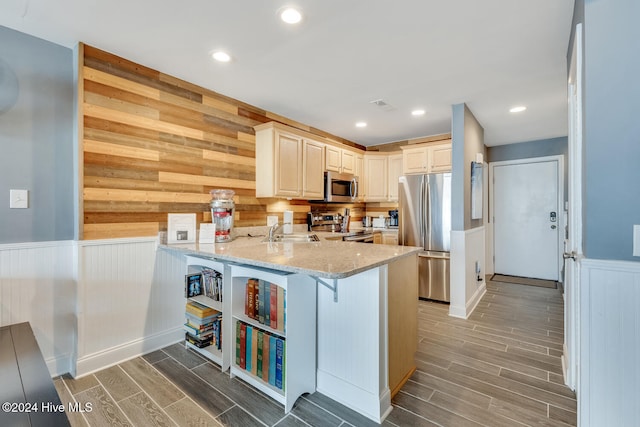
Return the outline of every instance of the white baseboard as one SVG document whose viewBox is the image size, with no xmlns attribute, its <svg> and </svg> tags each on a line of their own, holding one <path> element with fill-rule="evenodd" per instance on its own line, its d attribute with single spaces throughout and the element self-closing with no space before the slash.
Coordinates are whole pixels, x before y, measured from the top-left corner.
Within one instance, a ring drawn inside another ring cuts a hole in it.
<svg viewBox="0 0 640 427">
<path fill-rule="evenodd" d="M 74 378 L 79 378 L 122 362 L 148 353 L 178 342 L 184 339 L 184 330 L 180 327 L 134 341 L 80 358 L 77 362 L 76 367 L 76 372 L 73 374 Z"/>
<path fill-rule="evenodd" d="M 344 380 L 324 371 L 318 370 L 316 390 L 328 397 L 358 412 L 364 416 L 378 423 L 382 422 L 392 409 L 390 391 L 388 388 L 378 396 Z M 333 392 L 338 389 L 339 393 Z"/>
<path fill-rule="evenodd" d="M 449 316 L 458 318 L 467 319 L 472 313 L 486 292 L 486 282 L 483 281 L 474 294 L 466 304 L 464 309 L 462 310 L 458 307 L 450 306 Z"/>
<path fill-rule="evenodd" d="M 48 369 L 52 377 L 55 377 L 71 372 L 72 364 L 73 357 L 71 353 L 66 353 L 68 354 L 63 354 L 56 357 L 49 358 L 45 360 Z"/>
</svg>

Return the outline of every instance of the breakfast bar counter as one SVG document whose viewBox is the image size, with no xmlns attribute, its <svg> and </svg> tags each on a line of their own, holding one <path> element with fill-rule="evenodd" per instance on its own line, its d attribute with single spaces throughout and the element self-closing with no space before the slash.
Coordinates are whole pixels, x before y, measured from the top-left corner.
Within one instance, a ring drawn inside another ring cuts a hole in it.
<svg viewBox="0 0 640 427">
<path fill-rule="evenodd" d="M 213 260 L 228 266 L 238 266 L 308 278 L 300 281 L 300 286 L 315 286 L 314 301 L 308 300 L 316 309 L 315 331 L 310 330 L 307 339 L 313 339 L 316 349 L 315 390 L 357 411 L 376 422 L 381 422 L 392 409 L 391 398 L 408 379 L 415 369 L 414 357 L 417 346 L 417 333 L 418 269 L 417 254 L 420 248 L 327 240 L 322 233 L 317 233 L 321 240 L 316 242 L 265 242 L 263 237 L 237 237 L 229 243 L 161 245 L 161 250 L 181 253 L 191 260 L 195 257 Z M 287 320 L 291 307 L 287 304 Z M 235 355 L 235 346 L 228 348 Z M 291 405 L 285 402 L 285 411 Z M 230 332 L 231 325 L 223 329 Z"/>
</svg>

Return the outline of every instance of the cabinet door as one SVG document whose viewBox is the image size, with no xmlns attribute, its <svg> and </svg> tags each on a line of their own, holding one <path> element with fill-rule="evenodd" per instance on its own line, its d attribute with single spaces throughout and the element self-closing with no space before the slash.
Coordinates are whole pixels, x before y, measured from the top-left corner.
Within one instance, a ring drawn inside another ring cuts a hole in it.
<svg viewBox="0 0 640 427">
<path fill-rule="evenodd" d="M 408 149 L 403 150 L 403 171 L 405 174 L 420 173 L 426 173 L 428 168 L 428 151 L 427 147 L 420 147 L 416 148 Z"/>
<path fill-rule="evenodd" d="M 397 234 L 386 233 L 382 233 L 382 244 L 389 245 L 398 245 L 398 238 Z"/>
<path fill-rule="evenodd" d="M 389 170 L 388 185 L 388 197 L 389 201 L 398 201 L 399 182 L 399 178 L 403 172 L 403 154 L 398 154 L 389 156 L 388 161 Z"/>
<path fill-rule="evenodd" d="M 324 196 L 324 145 L 316 141 L 304 139 L 303 144 L 303 186 L 302 197 L 310 199 L 322 199 Z"/>
<path fill-rule="evenodd" d="M 452 149 L 450 144 L 445 144 L 441 145 L 430 147 L 431 152 L 430 155 L 430 172 L 446 172 L 451 171 L 452 167 Z"/>
<path fill-rule="evenodd" d="M 328 145 L 325 148 L 325 162 L 326 160 L 325 166 L 326 170 L 330 171 L 341 172 L 342 160 L 342 149 L 332 146 Z"/>
<path fill-rule="evenodd" d="M 355 174 L 356 170 L 355 159 L 355 153 L 351 151 L 346 150 L 342 150 L 341 162 L 342 166 L 341 171 L 343 173 Z"/>
<path fill-rule="evenodd" d="M 301 195 L 302 179 L 302 139 L 296 136 L 278 132 L 276 135 L 275 152 L 275 167 L 276 171 L 275 182 L 275 196 L 296 197 Z"/>
<path fill-rule="evenodd" d="M 365 199 L 366 187 L 364 171 L 364 156 L 361 154 L 355 154 L 355 176 L 358 177 L 358 201 L 364 201 Z"/>
<path fill-rule="evenodd" d="M 366 190 L 366 201 L 386 201 L 388 195 L 387 160 L 387 156 L 365 156 L 365 168 Z"/>
</svg>

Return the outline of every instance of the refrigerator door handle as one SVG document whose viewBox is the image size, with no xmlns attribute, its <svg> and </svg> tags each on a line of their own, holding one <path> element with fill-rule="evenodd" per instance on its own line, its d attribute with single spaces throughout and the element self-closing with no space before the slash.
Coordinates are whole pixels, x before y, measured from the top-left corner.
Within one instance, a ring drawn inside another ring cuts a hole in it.
<svg viewBox="0 0 640 427">
<path fill-rule="evenodd" d="M 420 193 L 419 202 L 419 217 L 420 237 L 421 243 L 424 249 L 425 231 L 425 220 L 426 212 L 424 208 L 425 207 L 424 203 L 425 199 L 425 190 L 426 184 L 424 175 L 421 180 L 421 185 L 419 195 Z"/>
<path fill-rule="evenodd" d="M 427 180 L 429 181 L 425 185 L 425 209 L 426 213 L 425 218 L 425 225 L 423 228 L 424 230 L 423 248 L 428 249 L 432 249 L 431 242 L 431 233 L 433 233 L 432 221 L 432 217 L 433 213 L 430 211 L 432 210 L 431 201 L 430 196 L 431 198 L 431 180 Z"/>
</svg>

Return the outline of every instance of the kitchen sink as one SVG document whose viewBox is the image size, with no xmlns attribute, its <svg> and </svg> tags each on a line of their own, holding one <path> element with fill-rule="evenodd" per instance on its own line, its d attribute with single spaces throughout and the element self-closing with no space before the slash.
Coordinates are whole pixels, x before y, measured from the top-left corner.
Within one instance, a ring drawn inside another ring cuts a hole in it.
<svg viewBox="0 0 640 427">
<path fill-rule="evenodd" d="M 298 233 L 299 234 L 278 234 L 273 236 L 272 242 L 316 242 L 320 240 L 316 234 L 305 234 L 307 233 L 302 234 Z M 263 240 L 263 242 L 270 242 L 268 237 Z"/>
</svg>

